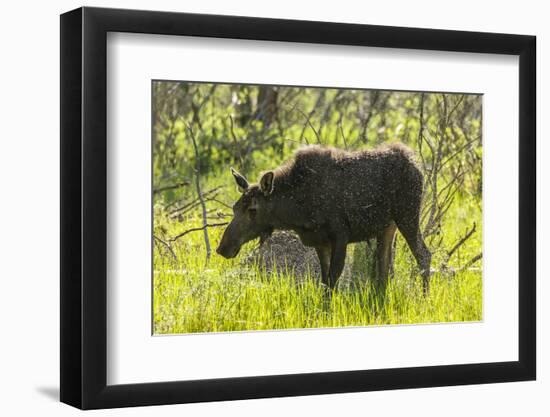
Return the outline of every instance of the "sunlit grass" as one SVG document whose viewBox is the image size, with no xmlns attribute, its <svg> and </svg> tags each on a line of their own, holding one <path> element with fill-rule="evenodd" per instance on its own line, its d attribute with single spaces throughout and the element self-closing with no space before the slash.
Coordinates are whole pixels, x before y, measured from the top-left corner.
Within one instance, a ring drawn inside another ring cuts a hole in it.
<svg viewBox="0 0 550 417">
<path fill-rule="evenodd" d="M 471 207 L 465 210 L 458 204 L 451 214 L 451 220 L 445 226 L 446 234 L 444 242 L 448 247 L 462 235 L 475 218 L 479 227 L 476 233 L 454 256 L 448 264 L 456 270 L 440 271 L 439 267 L 445 255 L 436 251 L 432 265 L 436 271 L 432 274 L 429 296 L 423 294 L 420 278 L 409 250 L 402 238 L 398 238 L 394 277 L 384 289 L 380 289 L 358 274 L 342 284 L 329 298 L 315 277 L 297 278 L 283 267 L 270 274 L 255 264 L 244 264 L 242 260 L 254 245 L 247 245 L 237 259 L 227 260 L 213 253 L 207 265 L 202 232 L 191 233 L 174 243 L 173 250 L 177 260 L 161 245 L 154 248 L 154 334 L 163 334 L 258 330 L 429 323 L 478 321 L 482 319 L 482 275 L 479 261 L 474 268 L 460 270 L 460 266 L 481 249 L 481 216 L 479 210 Z M 167 235 L 175 235 L 184 228 L 191 227 L 192 222 L 164 224 Z M 221 236 L 222 228 L 208 230 L 214 248 Z M 348 250 L 348 262 L 352 262 L 354 251 Z"/>
</svg>

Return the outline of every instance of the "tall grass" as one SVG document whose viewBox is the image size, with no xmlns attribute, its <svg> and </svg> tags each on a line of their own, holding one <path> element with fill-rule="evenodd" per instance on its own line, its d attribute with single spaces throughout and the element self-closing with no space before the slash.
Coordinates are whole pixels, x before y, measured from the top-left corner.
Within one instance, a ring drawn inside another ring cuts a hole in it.
<svg viewBox="0 0 550 417">
<path fill-rule="evenodd" d="M 154 334 L 163 334 L 258 330 L 424 323 L 478 321 L 482 319 L 482 273 L 478 263 L 476 268 L 437 271 L 446 253 L 436 251 L 432 264 L 436 269 L 431 278 L 429 295 L 424 296 L 415 262 L 402 237 L 398 236 L 394 277 L 384 289 L 377 288 L 357 270 L 328 297 L 316 277 L 309 276 L 298 278 L 283 266 L 274 272 L 267 272 L 256 264 L 246 264 L 241 261 L 253 248 L 253 243 L 247 245 L 236 259 L 226 260 L 214 253 L 207 264 L 202 233 L 191 233 L 174 243 L 173 249 L 176 260 L 162 245 L 154 246 L 154 291 Z M 481 215 L 479 209 L 466 205 L 456 204 L 445 227 L 447 247 L 460 238 L 472 218 L 478 220 L 478 231 L 454 256 L 450 263 L 459 266 L 468 260 L 481 246 Z M 182 224 L 170 222 L 163 225 L 168 235 L 175 235 L 184 228 L 199 224 L 199 218 Z M 220 240 L 223 227 L 208 230 L 214 246 Z M 347 263 L 352 262 L 356 252 L 349 247 Z"/>
</svg>

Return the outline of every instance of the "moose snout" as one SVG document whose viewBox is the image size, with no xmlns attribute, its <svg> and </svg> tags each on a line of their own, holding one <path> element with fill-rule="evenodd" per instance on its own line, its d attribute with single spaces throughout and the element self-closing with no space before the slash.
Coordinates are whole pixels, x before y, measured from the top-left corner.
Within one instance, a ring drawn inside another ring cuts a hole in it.
<svg viewBox="0 0 550 417">
<path fill-rule="evenodd" d="M 235 248 L 227 247 L 229 246 L 221 244 L 216 248 L 216 253 L 222 256 L 227 259 L 234 258 L 238 253 L 240 248 L 239 247 Z"/>
<path fill-rule="evenodd" d="M 235 257 L 238 253 L 240 249 L 240 245 L 235 245 L 231 240 L 227 238 L 226 234 L 224 234 L 216 249 L 216 253 L 222 256 L 227 259 Z"/>
<path fill-rule="evenodd" d="M 225 254 L 225 252 L 221 245 L 221 243 L 216 249 L 216 253 L 224 257 L 226 257 Z"/>
</svg>

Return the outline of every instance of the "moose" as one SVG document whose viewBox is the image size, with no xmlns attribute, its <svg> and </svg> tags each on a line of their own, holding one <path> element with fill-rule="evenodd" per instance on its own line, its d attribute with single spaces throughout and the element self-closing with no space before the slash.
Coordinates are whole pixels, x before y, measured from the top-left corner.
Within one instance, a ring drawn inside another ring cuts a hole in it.
<svg viewBox="0 0 550 417">
<path fill-rule="evenodd" d="M 304 245 L 315 248 L 320 261 L 322 283 L 333 290 L 344 268 L 347 244 L 376 239 L 376 276 L 378 283 L 386 282 L 393 262 L 393 243 L 397 229 L 401 232 L 417 262 L 422 275 L 424 290 L 428 292 L 431 254 L 424 241 L 420 229 L 420 214 L 423 190 L 423 176 L 415 160 L 413 151 L 404 145 L 397 143 L 382 146 L 372 150 L 348 151 L 316 145 L 307 146 L 298 150 L 290 161 L 271 171 L 262 174 L 258 184 L 250 184 L 244 176 L 231 168 L 231 172 L 242 194 L 233 207 L 234 217 L 225 230 L 216 252 L 226 258 L 234 258 L 246 242 L 260 237 L 260 244 L 271 235 L 274 230 L 292 230 L 297 234 Z"/>
</svg>

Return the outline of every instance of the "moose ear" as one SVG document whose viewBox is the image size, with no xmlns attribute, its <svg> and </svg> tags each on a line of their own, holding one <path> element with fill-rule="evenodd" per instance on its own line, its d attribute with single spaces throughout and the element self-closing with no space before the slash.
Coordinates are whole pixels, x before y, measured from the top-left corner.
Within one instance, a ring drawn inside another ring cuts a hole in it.
<svg viewBox="0 0 550 417">
<path fill-rule="evenodd" d="M 243 176 L 234 169 L 231 167 L 230 169 L 231 173 L 235 179 L 240 191 L 243 192 L 249 187 L 249 184 L 245 177 Z"/>
<path fill-rule="evenodd" d="M 274 188 L 274 174 L 271 170 L 262 176 L 260 180 L 260 188 L 264 195 L 268 195 L 272 193 Z"/>
</svg>

